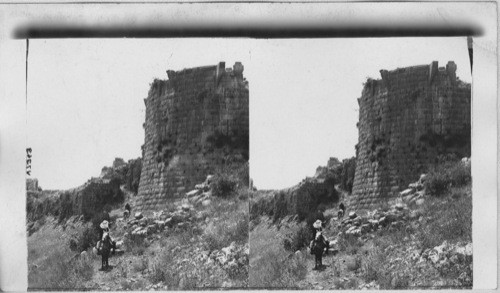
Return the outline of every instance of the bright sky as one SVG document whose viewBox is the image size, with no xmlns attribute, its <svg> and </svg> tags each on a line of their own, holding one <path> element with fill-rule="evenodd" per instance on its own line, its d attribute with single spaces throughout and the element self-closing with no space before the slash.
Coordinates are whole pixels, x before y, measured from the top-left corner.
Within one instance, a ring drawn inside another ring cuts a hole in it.
<svg viewBox="0 0 500 293">
<path fill-rule="evenodd" d="M 381 39 L 343 39 L 258 41 L 252 53 L 252 70 L 259 73 L 250 79 L 251 118 L 250 124 L 251 138 L 250 161 L 251 175 L 257 188 L 264 189 L 284 188 L 295 185 L 307 176 L 313 176 L 317 166 L 325 166 L 330 156 L 342 159 L 354 156 L 358 135 L 356 124 L 358 120 L 358 109 L 357 98 L 361 97 L 362 85 L 368 77 L 379 79 L 381 69 L 391 70 L 412 65 L 430 64 L 433 60 L 438 61 L 440 66 L 445 66 L 450 59 L 458 65 L 457 74 L 464 81 L 471 82 L 470 67 L 466 38 L 383 38 Z"/>
<path fill-rule="evenodd" d="M 186 39 L 152 40 L 137 39 L 133 40 L 73 39 L 75 40 L 31 40 L 29 53 L 28 124 L 27 145 L 33 149 L 32 176 L 39 179 L 39 183 L 43 189 L 64 189 L 79 186 L 90 178 L 99 176 L 102 167 L 111 165 L 116 156 L 127 160 L 141 156 L 141 146 L 144 142 L 144 131 L 142 125 L 145 120 L 145 107 L 143 99 L 147 97 L 150 84 L 156 78 L 167 79 L 166 69 L 179 70 L 186 68 L 208 65 L 216 65 L 220 61 L 225 61 L 227 67 L 232 66 L 235 61 L 241 61 L 247 70 L 250 66 L 250 54 L 248 46 L 243 40 L 204 40 Z"/>
<path fill-rule="evenodd" d="M 361 95 L 362 84 L 368 77 L 380 79 L 379 70 L 425 64 L 437 60 L 442 67 L 451 59 L 458 65 L 457 74 L 464 81 L 471 82 L 466 38 L 385 38 L 381 39 L 318 39 L 262 40 L 240 39 L 100 40 L 30 40 L 28 92 L 28 146 L 33 147 L 32 177 L 37 177 L 43 189 L 62 189 L 78 186 L 93 176 L 98 176 L 102 167 L 110 165 L 116 156 L 126 160 L 139 157 L 144 139 L 144 101 L 153 78 L 167 79 L 165 71 L 215 64 L 225 60 L 227 68 L 240 60 L 245 67 L 244 75 L 250 83 L 250 171 L 256 187 L 264 189 L 290 187 L 306 177 L 313 175 L 317 166 L 326 164 L 329 157 L 347 158 L 353 156 L 358 137 L 356 125 L 358 118 L 357 98 Z"/>
</svg>

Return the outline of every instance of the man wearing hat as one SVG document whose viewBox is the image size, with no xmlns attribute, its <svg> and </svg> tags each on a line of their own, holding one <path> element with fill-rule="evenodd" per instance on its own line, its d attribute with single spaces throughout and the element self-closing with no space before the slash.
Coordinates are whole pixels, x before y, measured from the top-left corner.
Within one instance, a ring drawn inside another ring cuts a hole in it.
<svg viewBox="0 0 500 293">
<path fill-rule="evenodd" d="M 328 242 L 322 234 L 322 225 L 323 225 L 322 221 L 318 219 L 317 221 L 313 223 L 314 237 L 313 235 L 314 239 L 311 241 L 310 246 L 311 254 L 315 254 L 315 265 L 314 270 L 320 269 L 322 266 L 322 259 L 323 253 L 326 248 L 326 253 L 328 250 L 329 244 Z"/>
<path fill-rule="evenodd" d="M 104 239 L 103 238 L 103 234 L 106 232 L 109 233 L 109 222 L 106 220 L 105 220 L 100 224 L 99 239 L 100 240 Z"/>
<path fill-rule="evenodd" d="M 318 219 L 314 224 L 313 222 L 313 228 L 314 232 L 313 234 L 314 236 L 318 233 L 316 232 L 320 232 L 322 233 L 323 224 L 324 224 L 322 220 Z M 327 254 L 329 246 L 329 241 L 324 237 L 323 236 L 324 242 L 326 246 L 325 254 Z"/>
<path fill-rule="evenodd" d="M 112 250 L 114 254 L 116 247 L 116 242 L 112 240 L 110 235 L 109 232 L 109 222 L 106 220 L 104 220 L 100 225 L 100 230 L 99 241 L 103 241 L 106 234 L 108 234 L 110 238 L 112 245 Z"/>
</svg>

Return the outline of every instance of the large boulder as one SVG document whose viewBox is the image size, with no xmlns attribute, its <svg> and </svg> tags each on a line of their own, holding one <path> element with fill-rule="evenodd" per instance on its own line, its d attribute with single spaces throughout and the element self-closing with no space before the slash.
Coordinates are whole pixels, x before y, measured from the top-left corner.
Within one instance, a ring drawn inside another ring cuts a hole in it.
<svg viewBox="0 0 500 293">
<path fill-rule="evenodd" d="M 390 222 L 387 217 L 383 216 L 385 217 L 381 217 L 378 221 L 378 225 L 383 226 L 387 226 Z"/>
<path fill-rule="evenodd" d="M 452 249 L 450 254 L 455 257 L 458 261 L 462 262 L 466 261 L 471 262 L 472 260 L 472 255 L 473 253 L 472 248 L 472 243 L 470 242 L 465 245 L 458 245 L 458 244 L 454 247 Z"/>
<path fill-rule="evenodd" d="M 118 248 L 122 248 L 124 244 L 124 241 L 122 240 L 118 241 L 116 241 L 116 246 L 117 250 Z"/>
<path fill-rule="evenodd" d="M 405 197 L 410 195 L 413 194 L 415 190 L 413 188 L 410 188 L 406 189 L 401 192 L 400 192 L 399 196 L 400 194 L 400 197 Z"/>
<path fill-rule="evenodd" d="M 407 206 L 402 203 L 396 203 L 396 205 L 394 206 L 396 210 L 402 211 L 402 209 L 403 211 L 406 207 Z"/>
<path fill-rule="evenodd" d="M 171 215 L 171 217 L 173 222 L 176 223 L 182 222 L 188 220 L 190 217 L 190 213 L 188 213 L 183 210 L 179 210 L 175 212 Z"/>
<path fill-rule="evenodd" d="M 415 182 L 410 184 L 409 183 L 409 187 L 414 189 L 418 191 L 422 190 L 424 187 L 422 183 L 419 182 Z"/>
<path fill-rule="evenodd" d="M 408 197 L 406 201 L 409 203 L 415 203 L 418 199 L 423 198 L 424 194 L 424 191 L 422 190 L 420 191 L 419 191 L 409 197 Z"/>
<path fill-rule="evenodd" d="M 345 233 L 349 235 L 358 236 L 362 235 L 361 234 L 361 229 L 355 226 L 351 226 L 351 227 L 347 229 Z"/>
<path fill-rule="evenodd" d="M 187 193 L 186 194 L 187 197 L 192 197 L 197 195 L 201 193 L 201 190 L 198 189 L 194 189 Z"/>
<path fill-rule="evenodd" d="M 210 185 L 212 183 L 214 176 L 215 175 L 207 175 L 206 179 L 204 183 L 208 185 Z"/>
<path fill-rule="evenodd" d="M 191 196 L 190 201 L 195 204 L 196 204 L 201 196 L 202 195 L 196 195 L 192 197 Z"/>
<path fill-rule="evenodd" d="M 177 217 L 173 216 L 165 220 L 165 224 L 166 226 L 171 228 L 172 227 L 176 224 L 178 223 L 180 218 L 175 218 Z"/>
<path fill-rule="evenodd" d="M 142 218 L 139 220 L 138 225 L 143 226 L 141 227 L 146 227 L 148 224 L 148 219 L 144 217 L 145 218 Z"/>
<path fill-rule="evenodd" d="M 147 236 L 147 230 L 142 227 L 140 227 L 136 228 L 134 231 L 133 230 L 131 234 L 134 235 L 140 236 L 144 237 Z"/>
<path fill-rule="evenodd" d="M 166 225 L 166 222 L 161 220 L 155 220 L 154 223 L 160 231 L 164 229 Z"/>
</svg>

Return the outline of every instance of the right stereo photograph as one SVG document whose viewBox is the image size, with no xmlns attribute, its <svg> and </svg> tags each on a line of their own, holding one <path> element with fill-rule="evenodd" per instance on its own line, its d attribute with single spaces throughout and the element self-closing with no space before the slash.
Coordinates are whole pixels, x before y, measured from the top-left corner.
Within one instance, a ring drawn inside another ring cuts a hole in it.
<svg viewBox="0 0 500 293">
<path fill-rule="evenodd" d="M 259 73 L 252 77 L 253 89 L 250 110 L 250 176 L 251 180 L 249 236 L 250 252 L 249 287 L 256 289 L 348 290 L 439 289 L 471 289 L 473 283 L 472 224 L 471 127 L 472 40 L 465 37 L 441 37 L 437 38 L 381 38 L 257 40 L 251 56 Z"/>
</svg>

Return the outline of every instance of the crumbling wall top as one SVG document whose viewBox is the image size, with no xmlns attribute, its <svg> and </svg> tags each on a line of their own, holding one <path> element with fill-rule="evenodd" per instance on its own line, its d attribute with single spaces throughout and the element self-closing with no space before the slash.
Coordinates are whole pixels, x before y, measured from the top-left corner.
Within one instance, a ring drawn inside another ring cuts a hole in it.
<svg viewBox="0 0 500 293">
<path fill-rule="evenodd" d="M 363 92 L 363 96 L 366 96 L 366 93 L 372 93 L 372 95 L 376 92 L 376 88 L 381 88 L 384 90 L 389 90 L 398 87 L 399 82 L 407 78 L 411 78 L 413 80 L 426 80 L 428 85 L 432 85 L 435 81 L 437 77 L 447 79 L 450 84 L 456 84 L 457 80 L 456 72 L 457 66 L 454 61 L 449 61 L 446 65 L 446 67 L 439 67 L 438 61 L 434 61 L 427 65 L 421 65 L 395 69 L 390 71 L 385 69 L 380 70 L 380 79 L 373 79 L 369 78 L 364 85 Z"/>
</svg>

